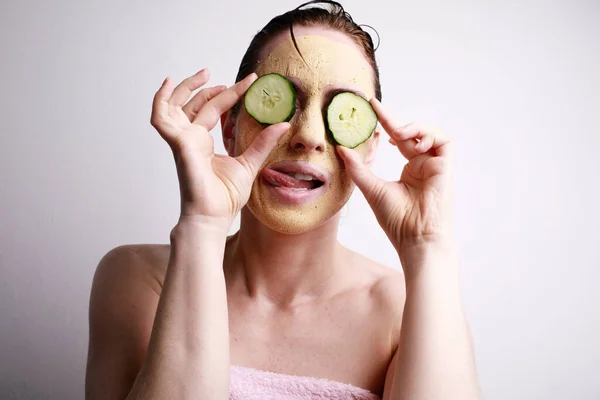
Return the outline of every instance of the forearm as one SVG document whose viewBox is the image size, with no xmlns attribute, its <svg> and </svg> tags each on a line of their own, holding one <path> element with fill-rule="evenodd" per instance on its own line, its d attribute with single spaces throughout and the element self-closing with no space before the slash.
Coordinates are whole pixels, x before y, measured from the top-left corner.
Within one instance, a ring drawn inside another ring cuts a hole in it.
<svg viewBox="0 0 600 400">
<path fill-rule="evenodd" d="M 475 367 L 473 350 L 468 327 L 461 302 L 459 279 L 458 257 L 455 245 L 445 242 L 432 245 L 419 246 L 403 253 L 402 261 L 405 271 L 410 271 L 406 276 L 406 298 L 394 380 L 395 400 L 416 399 L 468 400 L 480 398 Z"/>
<path fill-rule="evenodd" d="M 171 234 L 171 254 L 155 318 L 153 329 L 144 364 L 128 398 L 133 399 L 196 399 L 200 398 L 227 399 L 229 395 L 229 334 L 226 290 L 222 266 L 227 231 L 226 227 L 202 222 L 180 221 Z"/>
</svg>

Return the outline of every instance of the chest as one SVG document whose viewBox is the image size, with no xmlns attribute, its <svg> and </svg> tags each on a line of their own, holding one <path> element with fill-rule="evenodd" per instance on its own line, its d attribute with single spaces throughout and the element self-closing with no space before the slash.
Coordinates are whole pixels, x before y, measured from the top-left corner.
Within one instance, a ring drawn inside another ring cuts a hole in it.
<svg viewBox="0 0 600 400">
<path fill-rule="evenodd" d="M 391 326 L 369 311 L 368 305 L 344 301 L 325 304 L 285 312 L 262 308 L 248 303 L 230 301 L 229 317 L 230 341 L 230 355 L 232 364 L 293 375 L 318 377 L 347 383 L 370 390 L 375 393 L 381 393 L 393 349 L 390 337 Z"/>
</svg>

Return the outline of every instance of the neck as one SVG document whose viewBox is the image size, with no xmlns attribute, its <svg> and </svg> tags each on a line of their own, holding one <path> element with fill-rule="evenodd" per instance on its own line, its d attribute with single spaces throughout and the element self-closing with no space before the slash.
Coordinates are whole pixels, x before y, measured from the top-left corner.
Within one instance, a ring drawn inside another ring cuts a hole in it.
<svg viewBox="0 0 600 400">
<path fill-rule="evenodd" d="M 283 234 L 267 227 L 255 218 L 248 208 L 243 208 L 241 215 L 240 231 L 229 241 L 230 250 L 226 259 L 228 277 L 231 284 L 240 289 L 245 290 L 247 295 L 280 306 L 289 306 L 301 304 L 329 294 L 334 291 L 334 286 L 337 269 L 342 264 L 341 259 L 344 253 L 344 249 L 337 240 L 339 213 L 318 228 L 301 234 Z"/>
</svg>

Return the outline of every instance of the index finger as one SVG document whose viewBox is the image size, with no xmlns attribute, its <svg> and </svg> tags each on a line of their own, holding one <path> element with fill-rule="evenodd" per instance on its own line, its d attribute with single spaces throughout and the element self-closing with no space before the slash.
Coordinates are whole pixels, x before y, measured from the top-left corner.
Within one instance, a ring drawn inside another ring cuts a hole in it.
<svg viewBox="0 0 600 400">
<path fill-rule="evenodd" d="M 405 158 L 409 160 L 418 155 L 427 152 L 431 149 L 434 149 L 438 155 L 445 156 L 449 156 L 450 152 L 449 139 L 437 130 L 426 128 L 420 125 L 414 123 L 403 125 L 391 117 L 389 112 L 385 108 L 377 99 L 371 99 L 371 103 L 377 114 L 380 123 L 391 138 L 390 142 L 398 148 Z"/>
<path fill-rule="evenodd" d="M 377 99 L 373 98 L 370 101 L 377 114 L 379 123 L 390 137 L 390 143 L 397 147 L 401 153 L 408 161 L 420 153 L 415 150 L 415 147 L 418 143 L 416 134 L 407 134 L 403 129 L 405 126 L 391 117 L 389 112 Z"/>
<path fill-rule="evenodd" d="M 213 129 L 219 121 L 222 114 L 232 108 L 242 97 L 249 87 L 257 78 L 256 73 L 252 73 L 245 78 L 222 92 L 206 103 L 199 111 L 193 121 L 194 124 L 201 125 L 209 131 Z"/>
<path fill-rule="evenodd" d="M 402 129 L 404 125 L 397 121 L 392 118 L 389 111 L 375 98 L 371 98 L 370 102 L 375 110 L 380 124 L 392 139 L 397 143 L 400 141 L 414 138 L 410 135 L 404 134 Z"/>
</svg>

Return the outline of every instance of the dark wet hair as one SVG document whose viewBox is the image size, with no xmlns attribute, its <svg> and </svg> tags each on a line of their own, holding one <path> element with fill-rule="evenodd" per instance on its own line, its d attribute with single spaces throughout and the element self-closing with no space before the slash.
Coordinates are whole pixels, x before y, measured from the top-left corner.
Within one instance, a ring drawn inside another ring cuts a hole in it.
<svg viewBox="0 0 600 400">
<path fill-rule="evenodd" d="M 335 1 L 323 0 L 314 0 L 302 4 L 294 9 L 275 17 L 255 35 L 242 59 L 236 79 L 236 83 L 256 70 L 259 59 L 260 52 L 270 39 L 284 31 L 289 30 L 296 50 L 302 56 L 298 48 L 293 31 L 293 26 L 317 26 L 329 28 L 346 34 L 360 47 L 372 68 L 375 93 L 376 99 L 381 100 L 381 89 L 379 71 L 375 57 L 375 48 L 371 35 L 362 28 L 362 26 L 373 28 L 367 25 L 360 25 L 356 24 L 350 15 L 341 4 Z M 233 108 L 234 116 L 239 111 L 240 103 Z"/>
</svg>

